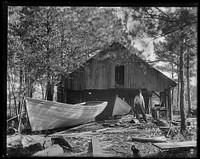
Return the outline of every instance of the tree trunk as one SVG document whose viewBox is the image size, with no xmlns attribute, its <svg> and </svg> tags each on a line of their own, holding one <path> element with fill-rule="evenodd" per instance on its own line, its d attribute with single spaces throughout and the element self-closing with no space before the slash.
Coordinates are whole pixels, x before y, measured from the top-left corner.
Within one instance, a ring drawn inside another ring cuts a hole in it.
<svg viewBox="0 0 200 159">
<path fill-rule="evenodd" d="M 179 99 L 180 95 L 179 97 L 180 89 L 180 73 L 178 73 L 178 81 L 177 94 L 177 108 L 179 108 L 180 100 Z M 178 66 L 177 65 L 177 67 L 178 67 Z"/>
<path fill-rule="evenodd" d="M 65 99 L 66 94 L 65 87 L 65 79 L 64 75 L 61 75 L 61 96 L 60 100 L 62 103 L 66 103 L 66 97 Z M 61 51 L 60 55 L 61 61 L 61 67 L 63 67 L 64 63 L 64 53 L 62 49 L 64 46 L 64 28 L 62 25 L 61 40 Z"/>
<path fill-rule="evenodd" d="M 18 123 L 19 121 L 18 128 L 19 135 L 21 135 L 21 122 L 23 110 L 23 104 L 22 100 L 23 98 L 22 88 L 23 80 L 23 71 L 21 67 L 20 70 L 20 79 L 19 94 L 19 100 L 18 104 L 19 114 Z"/>
<path fill-rule="evenodd" d="M 187 96 L 188 100 L 188 115 L 187 115 L 189 118 L 191 111 L 191 104 L 190 91 L 190 76 L 189 71 L 190 73 L 189 64 L 189 54 L 187 54 L 187 91 L 188 95 L 187 93 L 188 97 Z"/>
<path fill-rule="evenodd" d="M 45 92 L 42 82 L 41 84 L 40 82 L 42 93 L 42 100 L 46 99 L 45 98 L 45 94 L 44 96 Z"/>
<path fill-rule="evenodd" d="M 184 63 L 183 59 L 184 61 L 183 56 L 183 41 L 181 41 L 180 50 L 180 71 L 179 69 L 180 73 L 180 106 L 181 122 L 181 131 L 182 133 L 185 129 L 186 131 L 186 123 L 185 114 L 184 99 Z"/>
<path fill-rule="evenodd" d="M 174 89 L 172 87 L 171 98 L 171 104 L 173 108 L 174 93 Z M 172 79 L 174 79 L 174 67 L 172 62 Z"/>
<path fill-rule="evenodd" d="M 32 78 L 29 78 L 29 97 L 31 97 L 32 99 L 33 95 L 33 84 L 34 82 Z"/>
<path fill-rule="evenodd" d="M 18 115 L 20 115 L 21 110 L 20 105 L 21 107 L 21 99 L 20 101 L 22 94 L 22 86 L 23 76 L 23 72 L 21 67 L 20 69 L 20 76 L 19 83 L 20 81 L 19 86 L 19 95 L 18 93 L 19 98 L 18 103 L 18 109 L 17 107 L 18 111 Z"/>
<path fill-rule="evenodd" d="M 46 99 L 52 101 L 53 101 L 53 94 L 52 81 L 50 71 L 51 71 L 50 66 L 50 59 L 51 55 L 50 54 L 50 50 L 49 41 L 47 41 L 46 47 L 46 51 L 47 65 L 48 65 L 47 68 L 47 78 L 46 93 Z M 49 36 L 51 31 L 49 20 L 49 12 L 47 12 L 47 20 L 46 24 L 47 34 L 45 35 Z"/>
<path fill-rule="evenodd" d="M 25 77 L 24 83 L 25 83 L 27 87 L 27 94 L 26 95 L 31 98 L 33 97 L 33 88 L 32 83 L 33 85 L 33 79 L 31 79 L 30 74 L 30 73 L 24 75 Z M 30 70 L 26 70 L 26 72 L 30 72 Z"/>
<path fill-rule="evenodd" d="M 8 86 L 7 90 L 8 88 L 8 105 L 10 113 L 10 117 L 12 117 L 12 113 L 11 104 L 11 87 L 10 78 L 8 74 L 7 78 L 8 82 L 7 81 Z"/>
<path fill-rule="evenodd" d="M 53 92 L 52 88 L 51 83 L 50 81 L 47 82 L 46 91 L 46 99 L 52 101 L 53 101 Z"/>
<path fill-rule="evenodd" d="M 12 92 L 14 103 L 14 105 L 17 117 L 20 117 L 19 116 L 19 114 L 17 105 L 17 101 L 14 91 L 14 87 L 12 83 L 11 90 L 12 88 Z M 18 118 L 18 119 L 19 119 L 20 118 Z"/>
<path fill-rule="evenodd" d="M 53 89 L 54 89 L 53 94 L 53 101 L 57 101 L 57 86 L 54 86 Z"/>
</svg>

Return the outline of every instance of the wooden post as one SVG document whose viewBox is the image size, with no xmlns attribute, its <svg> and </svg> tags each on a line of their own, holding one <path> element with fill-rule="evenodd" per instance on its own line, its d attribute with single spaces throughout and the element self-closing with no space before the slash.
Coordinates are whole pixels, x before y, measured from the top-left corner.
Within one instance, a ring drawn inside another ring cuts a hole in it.
<svg viewBox="0 0 200 159">
<path fill-rule="evenodd" d="M 164 97 L 165 101 L 166 115 L 166 120 L 169 121 L 169 110 L 168 103 L 169 105 L 168 100 L 168 96 L 167 98 L 168 94 L 168 93 L 166 89 L 165 90 L 165 99 Z"/>
<path fill-rule="evenodd" d="M 169 88 L 168 91 L 168 101 L 169 115 L 169 120 L 172 120 L 173 119 L 172 115 L 173 115 L 172 111 L 171 98 L 171 88 Z"/>
<path fill-rule="evenodd" d="M 54 86 L 53 89 L 54 89 L 53 94 L 53 101 L 57 101 L 57 91 L 58 87 L 56 86 Z"/>
<path fill-rule="evenodd" d="M 152 97 L 149 97 L 149 107 L 148 105 L 149 109 L 149 115 L 153 113 L 151 113 L 152 105 Z"/>
</svg>

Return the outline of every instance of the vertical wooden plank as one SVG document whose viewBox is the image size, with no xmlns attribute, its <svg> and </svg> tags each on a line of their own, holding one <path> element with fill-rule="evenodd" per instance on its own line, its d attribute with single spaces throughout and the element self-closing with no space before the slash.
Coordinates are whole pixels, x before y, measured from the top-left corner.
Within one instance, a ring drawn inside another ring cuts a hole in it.
<svg viewBox="0 0 200 159">
<path fill-rule="evenodd" d="M 102 157 L 102 150 L 100 146 L 99 140 L 95 137 L 93 135 L 92 140 L 92 148 L 93 152 L 92 150 L 93 154 L 93 157 Z"/>
<path fill-rule="evenodd" d="M 134 73 L 136 78 L 135 79 L 136 86 L 135 89 L 139 89 L 141 84 L 141 80 L 140 77 L 141 79 L 139 71 L 139 66 L 137 62 L 135 64 L 135 69 Z"/>
<path fill-rule="evenodd" d="M 165 90 L 165 99 L 166 113 L 166 120 L 169 121 L 169 113 L 168 100 L 167 93 L 168 93 L 166 89 Z"/>
<path fill-rule="evenodd" d="M 125 64 L 124 67 L 124 88 L 128 88 L 128 84 L 127 86 L 128 82 L 128 75 L 127 71 L 128 67 L 128 64 Z"/>
<path fill-rule="evenodd" d="M 105 82 L 104 78 L 105 80 L 104 70 L 104 66 L 102 64 L 102 66 L 101 69 L 102 67 L 101 73 L 102 71 L 102 75 L 101 82 L 102 82 L 101 89 L 105 89 Z"/>
<path fill-rule="evenodd" d="M 168 92 L 168 100 L 169 114 L 169 120 L 172 120 L 173 119 L 173 115 L 171 101 L 171 89 L 169 87 Z"/>
<path fill-rule="evenodd" d="M 107 84 L 107 89 L 111 88 L 110 87 L 110 66 L 109 62 L 106 66 L 106 70 L 107 82 L 106 80 Z"/>
<path fill-rule="evenodd" d="M 92 89 L 96 88 L 94 87 L 96 83 L 96 87 L 97 86 L 96 82 L 97 84 L 96 77 L 96 63 L 93 63 L 93 67 L 92 71 L 93 69 L 92 73 L 91 84 L 91 89 Z"/>
<path fill-rule="evenodd" d="M 99 71 L 101 73 L 97 74 L 100 75 L 99 79 L 100 87 L 98 88 L 103 89 L 104 87 L 104 70 L 103 65 L 101 65 Z"/>
<path fill-rule="evenodd" d="M 135 76 L 134 79 L 134 83 L 133 88 L 136 89 L 137 89 L 137 84 L 136 84 L 138 80 L 136 79 L 138 79 L 137 72 L 137 67 L 136 62 L 133 63 L 134 65 L 133 75 Z"/>
<path fill-rule="evenodd" d="M 105 84 L 104 79 L 105 78 L 104 75 L 104 67 L 105 66 L 101 65 L 101 75 L 102 73 L 101 81 L 101 85 L 100 89 L 103 89 Z"/>
<path fill-rule="evenodd" d="M 133 87 L 135 86 L 132 87 L 131 84 L 132 76 L 136 76 L 134 74 L 134 72 L 131 67 L 132 67 L 132 64 L 130 62 L 128 72 L 129 76 L 128 74 L 129 78 L 129 88 L 135 88 Z M 134 65 L 134 64 L 133 63 L 133 65 Z"/>
<path fill-rule="evenodd" d="M 106 65 L 102 68 L 104 68 L 103 71 L 104 75 L 104 79 L 102 80 L 104 80 L 104 84 L 103 88 L 106 89 L 107 89 L 107 76 Z"/>
<path fill-rule="evenodd" d="M 111 68 L 111 88 L 115 88 L 115 65 L 116 64 L 112 63 Z"/>
<path fill-rule="evenodd" d="M 133 80 L 133 86 L 130 88 L 135 88 L 136 85 L 135 80 L 137 77 L 135 75 L 135 63 L 133 63 L 133 66 L 131 70 L 132 72 L 132 74 L 133 78 L 132 76 Z"/>
<path fill-rule="evenodd" d="M 88 71 L 86 66 L 84 73 L 85 83 L 85 89 L 88 89 Z"/>
<path fill-rule="evenodd" d="M 131 78 L 130 84 L 130 88 L 134 88 L 134 83 L 135 83 L 134 79 L 136 76 L 134 73 L 134 63 L 132 63 L 130 67 L 130 73 L 131 77 L 130 80 Z"/>
<path fill-rule="evenodd" d="M 152 97 L 149 97 L 149 114 L 152 114 L 151 109 L 152 111 Z"/>
<path fill-rule="evenodd" d="M 129 88 L 133 88 L 134 86 L 131 84 L 133 83 L 132 80 L 133 75 L 134 76 L 132 68 L 133 64 L 132 62 L 129 66 L 129 73 L 128 71 L 129 75 Z"/>
<path fill-rule="evenodd" d="M 126 82 L 126 88 L 130 88 L 129 84 L 130 78 L 129 70 L 130 64 L 129 62 L 126 66 L 126 80 L 127 84 Z"/>
<path fill-rule="evenodd" d="M 82 72 L 83 83 L 82 84 L 82 90 L 86 89 L 86 85 L 85 74 L 86 76 L 85 71 L 87 70 L 83 69 Z"/>
</svg>

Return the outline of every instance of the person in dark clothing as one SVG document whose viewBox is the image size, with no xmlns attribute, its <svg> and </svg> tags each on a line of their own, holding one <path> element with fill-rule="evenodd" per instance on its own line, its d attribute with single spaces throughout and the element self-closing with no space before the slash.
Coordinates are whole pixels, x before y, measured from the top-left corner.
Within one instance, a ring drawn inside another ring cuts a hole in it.
<svg viewBox="0 0 200 159">
<path fill-rule="evenodd" d="M 141 113 L 145 122 L 147 123 L 147 121 L 144 108 L 145 108 L 145 104 L 144 99 L 142 95 L 142 91 L 140 90 L 139 90 L 137 95 L 135 96 L 134 101 L 134 107 L 136 118 L 137 119 L 139 120 L 139 113 Z"/>
</svg>

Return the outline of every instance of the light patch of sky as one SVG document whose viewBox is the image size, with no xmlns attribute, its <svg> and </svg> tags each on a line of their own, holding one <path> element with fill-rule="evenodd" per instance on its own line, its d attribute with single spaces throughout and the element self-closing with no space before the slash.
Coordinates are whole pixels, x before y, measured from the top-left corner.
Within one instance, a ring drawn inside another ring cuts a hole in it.
<svg viewBox="0 0 200 159">
<path fill-rule="evenodd" d="M 190 77 L 190 84 L 194 86 L 198 85 L 197 84 L 197 76 L 193 76 L 195 77 Z M 172 79 L 172 77 L 171 73 L 165 71 L 159 70 L 157 67 L 156 69 L 158 70 L 168 77 Z M 165 62 L 159 62 L 155 64 L 158 66 L 164 65 L 167 63 Z M 176 77 L 177 79 L 177 76 Z"/>
<path fill-rule="evenodd" d="M 139 51 L 143 51 L 142 54 L 146 59 L 147 60 L 152 61 L 156 60 L 156 56 L 154 52 L 154 51 L 153 40 L 150 38 L 141 38 L 143 39 L 138 39 L 135 41 L 134 42 L 132 41 L 133 46 L 139 50 Z M 191 85 L 192 85 L 196 86 L 197 84 L 197 77 L 195 76 L 196 77 L 191 77 L 190 80 Z M 165 75 L 170 78 L 172 78 L 171 73 L 159 70 L 161 72 Z M 160 41 L 163 42 L 165 41 L 165 38 L 163 37 L 161 37 L 155 40 L 154 39 L 154 43 L 155 41 L 156 43 Z M 161 66 L 166 64 L 166 62 L 161 62 L 161 61 L 155 64 L 158 66 Z"/>
<path fill-rule="evenodd" d="M 197 77 L 196 76 L 191 78 L 190 77 L 191 83 L 192 85 L 196 86 L 197 84 Z"/>
<path fill-rule="evenodd" d="M 156 54 L 155 56 L 153 42 L 157 42 L 156 43 L 160 41 L 162 41 L 162 43 L 165 39 L 164 37 L 156 38 L 158 39 L 154 40 L 151 38 L 147 37 L 145 38 L 137 39 L 134 43 L 134 45 L 132 45 L 140 51 L 143 51 L 142 55 L 148 60 L 152 61 L 156 60 Z"/>
</svg>

